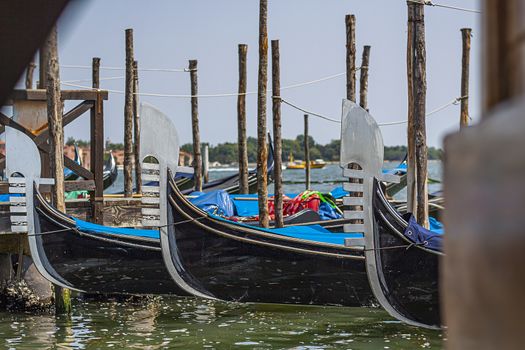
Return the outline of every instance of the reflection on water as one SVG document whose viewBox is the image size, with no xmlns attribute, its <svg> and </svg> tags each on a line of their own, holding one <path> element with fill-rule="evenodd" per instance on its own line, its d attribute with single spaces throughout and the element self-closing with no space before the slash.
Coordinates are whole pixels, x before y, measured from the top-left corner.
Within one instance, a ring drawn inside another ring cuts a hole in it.
<svg viewBox="0 0 525 350">
<path fill-rule="evenodd" d="M 163 349 L 169 348 L 192 349 L 336 349 L 441 349 L 443 341 L 441 332 L 425 330 L 407 326 L 393 320 L 381 309 L 324 307 L 228 303 L 186 298 L 158 298 L 143 304 L 125 304 L 114 302 L 75 302 L 72 318 L 50 316 L 0 313 L 0 347 L 10 349 Z"/>
</svg>

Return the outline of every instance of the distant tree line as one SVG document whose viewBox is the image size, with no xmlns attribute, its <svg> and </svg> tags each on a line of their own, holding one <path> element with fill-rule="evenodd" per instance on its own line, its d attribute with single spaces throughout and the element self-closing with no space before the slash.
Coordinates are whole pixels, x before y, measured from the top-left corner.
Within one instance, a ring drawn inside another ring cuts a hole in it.
<svg viewBox="0 0 525 350">
<path fill-rule="evenodd" d="M 322 159 L 326 161 L 338 161 L 340 152 L 340 140 L 333 140 L 327 144 L 323 145 L 316 143 L 313 137 L 309 136 L 310 156 L 311 159 Z M 227 142 L 221 143 L 215 146 L 209 145 L 209 158 L 210 162 L 219 162 L 223 164 L 238 163 L 237 143 Z M 287 162 L 291 154 L 296 159 L 304 159 L 304 135 L 299 135 L 294 139 L 283 139 L 283 161 Z M 401 160 L 405 157 L 407 150 L 407 146 L 385 146 L 384 157 L 385 160 Z M 248 149 L 248 161 L 255 164 L 257 155 L 257 139 L 253 137 L 248 137 L 247 141 Z M 428 147 L 428 157 L 432 160 L 441 159 L 443 150 L 432 147 Z M 192 154 L 192 143 L 181 145 L 181 149 Z"/>
<path fill-rule="evenodd" d="M 332 140 L 330 143 L 323 145 L 316 143 L 313 137 L 309 136 L 310 154 L 310 159 L 322 159 L 326 161 L 338 161 L 340 150 L 340 140 Z M 238 154 L 237 143 L 227 142 L 215 146 L 209 145 L 209 158 L 210 162 L 219 162 L 223 164 L 238 163 Z M 287 162 L 291 154 L 296 159 L 304 159 L 303 135 L 299 135 L 294 139 L 283 139 L 283 160 Z M 407 152 L 407 146 L 385 146 L 384 153 L 384 159 L 394 161 L 403 159 Z M 255 164 L 257 156 L 257 139 L 253 137 L 248 137 L 247 141 L 248 149 L 248 161 Z M 441 159 L 443 150 L 432 147 L 428 147 L 428 157 L 432 160 Z M 69 137 L 66 142 L 67 145 L 72 145 L 76 143 L 79 147 L 89 147 L 89 141 L 79 140 Z M 105 149 L 118 150 L 123 150 L 123 143 L 112 143 L 108 141 Z M 182 150 L 192 154 L 192 148 L 191 142 L 181 146 Z"/>
</svg>

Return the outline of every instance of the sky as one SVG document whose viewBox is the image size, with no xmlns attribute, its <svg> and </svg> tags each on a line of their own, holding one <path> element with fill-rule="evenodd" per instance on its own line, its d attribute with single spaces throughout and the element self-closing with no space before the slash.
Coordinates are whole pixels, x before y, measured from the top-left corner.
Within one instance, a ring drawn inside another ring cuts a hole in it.
<svg viewBox="0 0 525 350">
<path fill-rule="evenodd" d="M 248 44 L 248 91 L 257 91 L 259 2 L 255 0 L 200 0 L 184 1 L 90 0 L 72 8 L 59 23 L 59 60 L 61 65 L 91 65 L 92 57 L 100 57 L 102 67 L 125 67 L 125 28 L 134 28 L 134 52 L 140 68 L 187 68 L 189 59 L 198 59 L 199 94 L 236 93 L 238 81 L 238 64 L 237 47 L 239 43 Z M 316 80 L 345 71 L 345 14 L 356 14 L 357 67 L 360 63 L 363 45 L 371 45 L 368 100 L 370 112 L 379 123 L 405 120 L 407 115 L 406 50 L 407 5 L 404 0 L 269 0 L 268 19 L 269 40 L 280 39 L 281 87 Z M 460 96 L 461 58 L 461 27 L 473 28 L 470 75 L 470 113 L 475 123 L 480 118 L 480 14 L 425 6 L 427 57 L 427 113 Z M 283 98 L 307 110 L 340 120 L 342 98 L 346 95 L 345 79 L 343 75 L 326 81 L 281 91 Z M 213 144 L 237 141 L 236 96 L 215 98 L 199 98 L 201 141 Z M 190 76 L 183 72 L 141 72 L 139 76 L 140 92 L 189 95 L 190 91 Z M 155 105 L 174 121 L 182 143 L 191 142 L 191 118 L 190 99 L 184 98 L 141 96 L 140 101 Z M 444 135 L 459 129 L 459 106 L 453 105 L 427 118 L 427 142 L 429 146 L 441 146 Z M 114 142 L 123 142 L 124 95 L 111 92 L 105 106 L 105 136 Z M 282 105 L 282 132 L 284 138 L 294 138 L 303 132 L 303 112 Z M 311 116 L 310 133 L 320 144 L 339 138 L 340 129 L 337 124 Z M 385 145 L 406 145 L 406 124 L 382 127 Z M 101 88 L 124 91 L 124 71 L 102 69 L 101 78 L 118 78 L 101 82 Z M 61 81 L 88 79 L 74 84 L 90 86 L 91 70 L 61 67 Z M 89 118 L 85 115 L 66 128 L 66 137 L 89 139 Z M 247 96 L 248 136 L 256 136 L 256 94 Z M 435 3 L 479 9 L 479 0 L 440 0 Z M 271 131 L 271 98 L 268 102 L 268 127 Z M 268 86 L 272 86 L 270 73 Z"/>
</svg>

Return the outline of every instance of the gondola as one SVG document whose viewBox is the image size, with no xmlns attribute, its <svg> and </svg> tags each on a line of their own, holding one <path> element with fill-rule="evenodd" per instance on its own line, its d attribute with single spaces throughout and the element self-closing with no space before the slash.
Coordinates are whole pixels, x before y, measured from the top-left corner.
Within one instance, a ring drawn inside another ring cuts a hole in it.
<svg viewBox="0 0 525 350">
<path fill-rule="evenodd" d="M 203 184 L 202 189 L 203 192 L 209 192 L 217 190 L 224 190 L 231 194 L 236 194 L 240 193 L 239 174 L 235 174 Z M 180 177 L 176 174 L 178 188 L 182 191 L 183 194 L 187 195 L 194 191 L 194 185 L 193 178 L 188 179 L 185 175 Z M 269 149 L 267 163 L 267 175 L 270 183 L 272 181 L 272 177 L 274 164 L 274 151 L 270 135 L 268 135 L 268 141 Z M 257 188 L 257 169 L 253 169 L 248 171 L 248 181 L 249 193 L 255 193 Z"/>
<path fill-rule="evenodd" d="M 171 259 L 174 270 L 193 288 L 210 297 L 228 301 L 328 305 L 360 306 L 372 304 L 373 300 L 365 272 L 364 255 L 362 249 L 344 246 L 345 238 L 363 238 L 358 234 L 331 233 L 319 226 L 294 226 L 283 229 L 269 230 L 230 222 L 206 213 L 192 205 L 177 188 L 173 179 L 169 184 L 168 192 L 169 204 L 167 232 Z"/>
<path fill-rule="evenodd" d="M 103 188 L 106 189 L 110 187 L 116 180 L 118 176 L 118 170 L 116 161 L 114 156 L 112 152 L 110 151 L 109 150 L 108 158 L 104 161 L 103 176 Z"/>
<path fill-rule="evenodd" d="M 71 217 L 55 209 L 43 198 L 38 189 L 41 165 L 39 152 L 34 142 L 21 132 L 12 128 L 6 127 L 6 174 L 23 174 L 25 183 L 19 183 L 19 200 L 15 203 L 24 203 L 13 215 L 24 209 L 26 216 L 18 216 L 17 222 L 25 225 L 32 257 L 39 272 L 47 279 L 56 285 L 71 289 L 89 293 L 118 294 L 162 294 L 189 295 L 186 291 L 180 288 L 167 271 L 163 262 L 158 230 L 142 230 L 106 227 L 85 222 Z M 17 229 L 24 231 L 23 227 L 13 226 Z M 11 216 L 12 226 L 13 220 L 16 216 Z"/>
<path fill-rule="evenodd" d="M 69 181 L 75 180 L 79 178 L 79 177 L 75 172 L 68 168 L 64 168 L 64 180 Z M 75 143 L 74 148 L 74 157 L 73 161 L 78 165 L 82 165 L 81 157 L 80 156 L 77 145 Z"/>
<path fill-rule="evenodd" d="M 34 213 L 36 234 L 33 238 L 38 248 L 38 261 L 55 283 L 64 287 L 89 293 L 116 294 L 136 294 L 187 295 L 170 277 L 163 263 L 158 230 L 143 230 L 124 228 L 116 228 L 93 224 L 70 217 L 58 211 L 48 204 L 35 187 L 34 194 Z"/>
<path fill-rule="evenodd" d="M 406 322 L 431 328 L 437 328 L 441 327 L 439 275 L 439 262 L 442 255 L 441 249 L 443 234 L 431 232 L 418 225 L 410 214 L 403 217 L 391 207 L 377 182 L 374 186 L 375 193 L 374 200 L 374 259 L 371 267 L 378 277 L 380 291 L 394 316 Z"/>
</svg>

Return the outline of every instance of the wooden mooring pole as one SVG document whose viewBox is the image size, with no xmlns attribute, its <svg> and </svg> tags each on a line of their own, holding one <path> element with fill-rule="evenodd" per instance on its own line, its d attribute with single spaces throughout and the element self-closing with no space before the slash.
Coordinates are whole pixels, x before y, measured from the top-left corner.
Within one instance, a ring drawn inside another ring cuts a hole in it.
<svg viewBox="0 0 525 350">
<path fill-rule="evenodd" d="M 345 16 L 346 32 L 346 83 L 347 99 L 354 102 L 356 101 L 356 55 L 355 34 L 356 22 L 355 15 L 350 14 Z"/>
<path fill-rule="evenodd" d="M 415 133 L 414 106 L 414 83 L 413 79 L 414 67 L 413 57 L 414 43 L 414 3 L 410 1 L 407 1 L 407 11 L 408 15 L 407 26 L 407 84 L 408 106 L 408 114 L 407 118 L 408 122 L 407 127 L 407 208 L 408 212 L 415 213 L 417 212 L 417 201 L 416 197 L 417 193 L 416 182 L 416 163 L 415 140 L 413 136 Z"/>
<path fill-rule="evenodd" d="M 52 192 L 52 199 L 55 207 L 61 212 L 65 212 L 64 181 L 63 147 L 64 141 L 62 117 L 62 106 L 60 84 L 59 70 L 57 32 L 56 27 L 53 27 L 45 44 L 47 54 L 46 71 L 47 75 L 46 80 L 48 121 L 50 136 L 50 163 L 51 173 L 56 182 Z M 55 300 L 56 312 L 60 314 L 64 313 L 69 314 L 71 311 L 70 290 L 55 286 Z"/>
<path fill-rule="evenodd" d="M 133 63 L 133 110 L 134 142 L 134 146 L 133 150 L 134 152 L 135 186 L 135 190 L 137 194 L 142 194 L 142 172 L 140 156 L 140 130 L 139 99 L 139 81 L 138 62 L 135 60 Z"/>
<path fill-rule="evenodd" d="M 369 68 L 370 52 L 371 46 L 365 45 L 363 49 L 362 57 L 362 61 L 360 69 L 360 98 L 359 103 L 362 108 L 368 111 L 368 103 L 367 99 L 368 87 L 368 76 Z"/>
<path fill-rule="evenodd" d="M 198 105 L 198 85 L 197 72 L 198 60 L 190 60 L 189 64 L 191 87 L 191 103 L 192 125 L 193 153 L 193 161 L 195 185 L 195 191 L 202 191 L 202 162 L 200 140 L 199 122 Z"/>
<path fill-rule="evenodd" d="M 239 176 L 240 194 L 249 194 L 248 179 L 248 154 L 247 147 L 246 124 L 246 101 L 247 79 L 247 54 L 248 46 L 245 44 L 238 44 L 239 75 L 238 93 L 237 106 L 238 128 L 238 145 L 239 167 Z"/>
<path fill-rule="evenodd" d="M 260 226 L 268 228 L 269 224 L 267 189 L 267 159 L 268 155 L 267 144 L 267 118 L 266 114 L 267 102 L 267 77 L 268 55 L 267 9 L 268 5 L 268 0 L 260 0 L 259 27 L 259 59 L 258 74 L 257 131 L 257 180 L 258 198 L 259 220 Z"/>
<path fill-rule="evenodd" d="M 203 159 L 203 179 L 204 183 L 208 183 L 209 181 L 209 148 L 208 144 L 205 144 L 204 146 Z"/>
<path fill-rule="evenodd" d="M 92 88 L 95 89 L 99 89 L 100 87 L 100 58 L 96 57 L 92 57 Z"/>
<path fill-rule="evenodd" d="M 305 189 L 308 190 L 310 189 L 310 180 L 311 164 L 310 159 L 309 140 L 308 119 L 308 114 L 304 114 L 304 145 L 305 167 Z"/>
<path fill-rule="evenodd" d="M 416 170 L 417 204 L 416 218 L 418 223 L 423 226 L 428 228 L 428 187 L 427 183 L 428 163 L 428 158 L 426 140 L 426 55 L 424 11 L 424 3 L 413 3 L 414 7 L 414 41 L 413 54 L 413 79 L 414 117 L 415 126 L 414 129 L 414 134 L 409 136 L 415 139 Z"/>
<path fill-rule="evenodd" d="M 281 109 L 280 86 L 280 63 L 279 40 L 271 40 L 272 66 L 272 92 L 273 96 L 272 100 L 273 122 L 274 159 L 274 167 L 273 171 L 274 183 L 274 197 L 275 227 L 279 228 L 284 226 L 283 207 L 283 195 L 282 172 L 282 147 L 281 124 Z"/>
<path fill-rule="evenodd" d="M 103 159 L 104 145 L 103 101 L 100 94 L 100 93 L 97 93 L 96 108 L 91 108 L 90 121 L 90 134 L 91 138 L 90 157 L 91 162 L 90 167 L 91 172 L 94 174 L 95 188 L 90 197 L 92 205 L 92 213 L 93 221 L 98 224 L 103 224 L 103 210 L 104 206 L 103 199 L 103 167 L 104 163 Z M 92 86 L 95 90 L 100 88 L 100 58 L 94 57 L 92 60 Z"/>
<path fill-rule="evenodd" d="M 470 58 L 471 36 L 472 29 L 468 28 L 461 29 L 462 37 L 462 64 L 461 87 L 461 101 L 460 128 L 467 127 L 469 123 L 469 113 L 468 109 L 469 95 L 469 72 Z"/>
<path fill-rule="evenodd" d="M 33 79 L 34 71 L 36 67 L 36 65 L 34 61 L 34 59 L 32 59 L 27 68 L 26 74 L 25 85 L 26 89 L 32 89 L 33 87 Z"/>
<path fill-rule="evenodd" d="M 134 56 L 133 47 L 133 29 L 125 29 L 125 36 L 126 60 L 125 87 L 125 96 L 124 119 L 124 197 L 132 197 L 133 191 L 132 169 L 133 155 L 133 82 L 134 78 L 133 69 Z"/>
</svg>

